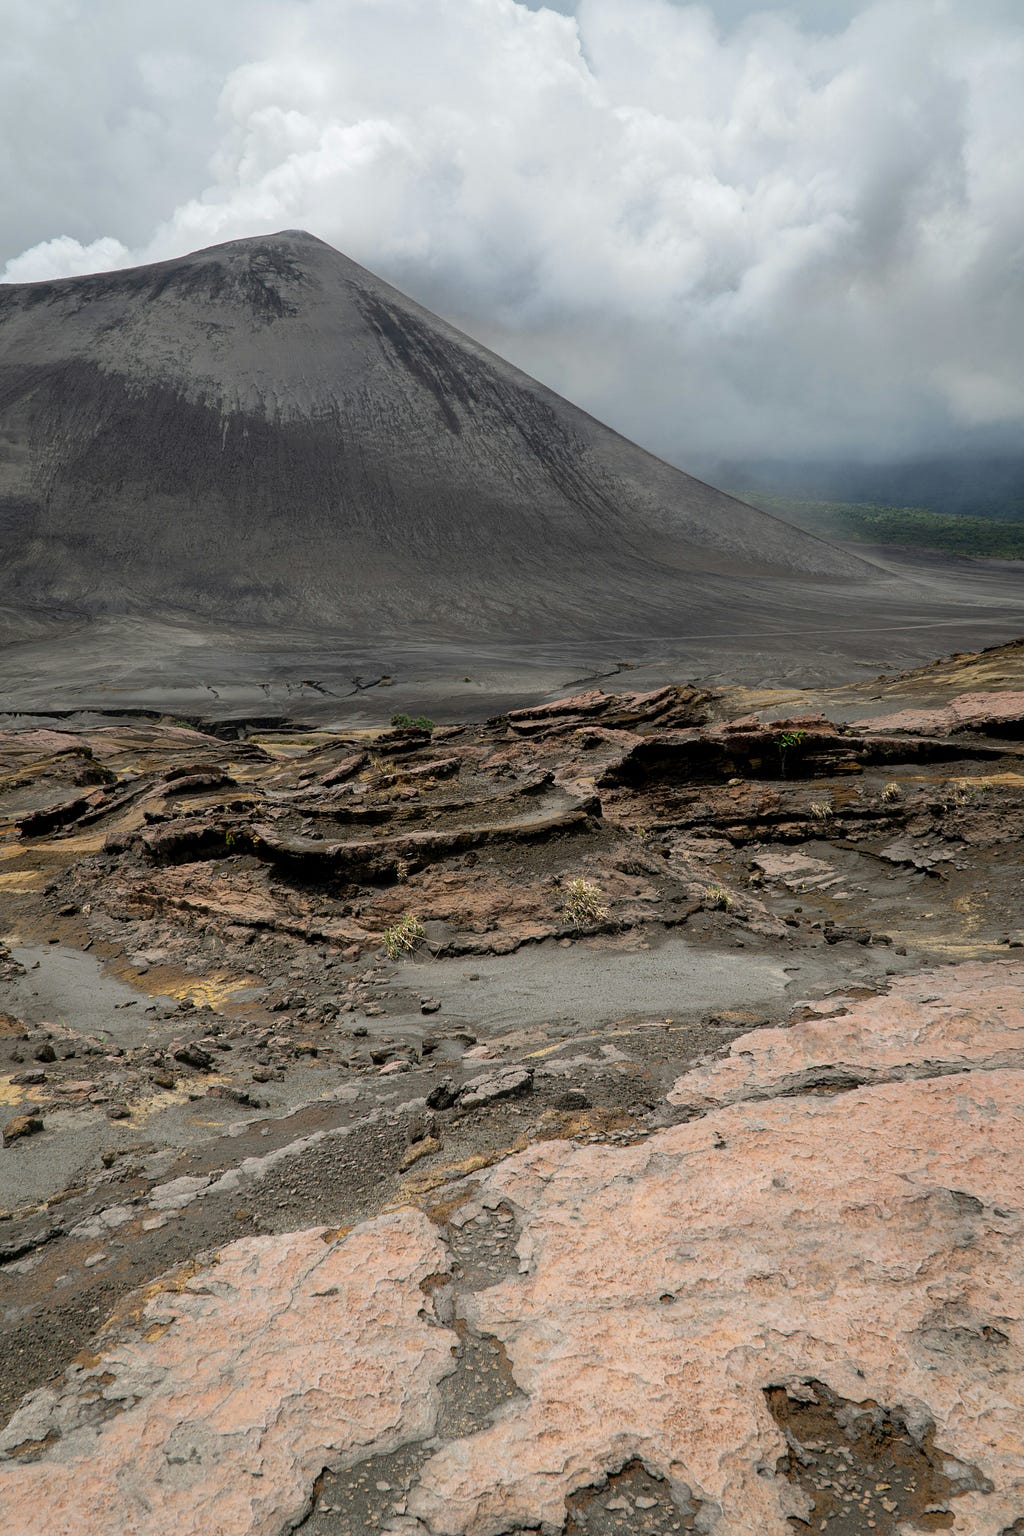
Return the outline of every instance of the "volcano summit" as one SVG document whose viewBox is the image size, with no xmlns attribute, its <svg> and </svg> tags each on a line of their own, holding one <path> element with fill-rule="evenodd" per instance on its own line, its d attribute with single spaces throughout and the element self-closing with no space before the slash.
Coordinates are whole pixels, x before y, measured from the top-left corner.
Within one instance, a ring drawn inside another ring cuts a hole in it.
<svg viewBox="0 0 1024 1536">
<path fill-rule="evenodd" d="M 856 561 L 670 468 L 614 434 L 315 238 L 298 231 L 239 241 L 154 266 L 0 290 L 3 459 L 0 469 L 0 515 L 9 581 L 18 597 L 106 612 L 144 601 L 249 622 L 303 621 L 357 627 L 413 620 L 524 632 L 547 612 L 560 623 L 585 623 L 589 607 L 677 615 L 692 587 L 717 578 L 796 572 L 823 578 L 855 575 Z"/>
<path fill-rule="evenodd" d="M 87 653 L 101 633 L 116 640 L 94 658 L 97 675 L 149 653 L 176 675 L 182 624 L 207 654 L 235 648 L 243 630 L 294 653 L 297 633 L 331 645 L 446 642 L 472 655 L 483 636 L 493 645 L 604 643 L 623 649 L 707 639 L 789 645 L 795 629 L 827 635 L 842 649 L 880 603 L 883 622 L 943 623 L 934 589 L 913 591 L 892 575 L 683 474 L 630 443 L 319 240 L 301 231 L 225 244 L 156 265 L 57 281 L 0 287 L 0 603 L 11 637 L 21 640 L 56 621 L 65 662 L 69 622 Z M 971 640 L 997 639 L 1019 627 L 994 612 Z M 175 643 L 154 639 L 161 624 L 176 631 Z M 35 664 L 24 652 L 17 677 Z"/>
</svg>

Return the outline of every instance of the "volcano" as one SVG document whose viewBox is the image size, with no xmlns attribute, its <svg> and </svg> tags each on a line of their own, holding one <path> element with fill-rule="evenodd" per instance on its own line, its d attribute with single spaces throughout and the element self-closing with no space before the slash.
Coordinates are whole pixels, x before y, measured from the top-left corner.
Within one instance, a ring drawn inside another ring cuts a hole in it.
<svg viewBox="0 0 1024 1536">
<path fill-rule="evenodd" d="M 735 605 L 783 575 L 842 581 L 868 574 L 864 563 L 688 476 L 641 450 L 313 236 L 290 231 L 218 246 L 159 264 L 65 280 L 0 287 L 0 559 L 6 603 L 101 614 L 160 610 L 246 624 L 304 624 L 366 633 L 399 627 L 514 634 L 597 631 L 610 623 L 672 630 L 708 605 Z"/>
</svg>

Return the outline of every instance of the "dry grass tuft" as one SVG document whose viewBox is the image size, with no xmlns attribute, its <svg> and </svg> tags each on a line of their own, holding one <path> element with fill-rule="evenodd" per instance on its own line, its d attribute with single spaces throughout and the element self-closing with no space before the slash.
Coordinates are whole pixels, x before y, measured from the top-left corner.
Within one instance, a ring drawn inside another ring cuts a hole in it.
<svg viewBox="0 0 1024 1536">
<path fill-rule="evenodd" d="M 426 935 L 423 924 L 414 913 L 406 913 L 396 924 L 384 930 L 383 939 L 385 949 L 390 959 L 395 960 L 413 952 Z"/>
<path fill-rule="evenodd" d="M 589 926 L 605 920 L 608 916 L 608 909 L 603 900 L 603 894 L 597 885 L 581 877 L 575 877 L 568 882 L 564 904 L 564 909 L 571 922 L 578 928 Z"/>
</svg>

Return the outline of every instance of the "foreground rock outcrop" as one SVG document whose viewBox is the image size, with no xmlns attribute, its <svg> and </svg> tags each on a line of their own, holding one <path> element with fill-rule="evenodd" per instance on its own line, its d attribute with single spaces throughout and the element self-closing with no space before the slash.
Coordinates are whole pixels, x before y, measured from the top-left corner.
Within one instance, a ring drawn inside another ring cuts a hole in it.
<svg viewBox="0 0 1024 1536">
<path fill-rule="evenodd" d="M 703 1527 L 719 1536 L 787 1536 L 787 1517 L 808 1512 L 775 1468 L 787 1448 L 764 1397 L 775 1386 L 803 1392 L 819 1381 L 850 1403 L 901 1408 L 919 1439 L 930 1432 L 944 1456 L 962 1468 L 950 1529 L 974 1536 L 999 1536 L 1024 1508 L 1024 1359 L 1019 1331 L 1024 1285 L 1020 1266 L 1024 1074 L 1005 1072 L 864 1090 L 844 1102 L 797 1098 L 730 1108 L 625 1152 L 546 1143 L 490 1174 L 478 1196 L 486 1204 L 505 1201 L 520 1215 L 525 1272 L 479 1294 L 468 1309 L 475 1326 L 501 1339 L 527 1400 L 484 1433 L 445 1448 L 428 1464 L 410 1503 L 431 1530 L 478 1536 L 537 1525 L 560 1529 L 568 1494 L 637 1458 L 702 1507 Z"/>
<path fill-rule="evenodd" d="M 811 1018 L 785 1029 L 765 1029 L 735 1041 L 724 1059 L 686 1075 L 667 1096 L 672 1103 L 702 1112 L 734 1102 L 816 1091 L 839 1091 L 875 1083 L 1006 1068 L 1024 1071 L 1024 1000 L 1016 984 L 1024 970 L 998 963 L 977 963 L 917 974 L 896 981 L 885 995 L 851 1002 L 841 998 L 813 1006 Z"/>
<path fill-rule="evenodd" d="M 676 1528 L 719 1536 L 787 1536 L 795 1528 L 832 1529 L 820 1516 L 839 1485 L 819 1467 L 828 1447 L 799 1441 L 801 1414 L 833 1423 L 847 1471 L 862 1467 L 865 1530 L 907 1532 L 942 1527 L 967 1536 L 1007 1536 L 1024 1511 L 1024 967 L 1009 962 L 941 968 L 898 984 L 889 995 L 818 1004 L 788 1030 L 755 1031 L 737 1040 L 726 1060 L 685 1076 L 671 1096 L 692 1117 L 627 1147 L 548 1139 L 428 1195 L 427 1215 L 410 1208 L 371 1220 L 340 1239 L 319 1230 L 233 1244 L 188 1277 L 141 1300 L 138 1321 L 113 1326 L 93 1355 L 25 1403 L 3 1435 L 0 1496 L 6 1531 L 149 1536 L 214 1529 L 227 1535 L 288 1530 L 317 1499 L 317 1475 L 410 1444 L 421 1448 L 403 1485 L 393 1487 L 386 1529 L 451 1536 L 562 1530 L 579 1495 L 640 1464 L 678 1514 Z M 476 1432 L 434 1436 L 440 1382 L 470 1338 L 498 1340 L 516 1389 Z M 487 1274 L 465 1261 L 467 1237 L 502 1222 L 515 1250 Z M 902 1480 L 881 1475 L 890 1440 L 915 1474 Z M 865 1086 L 819 1077 L 834 1062 Z"/>
<path fill-rule="evenodd" d="M 428 1221 L 411 1211 L 368 1224 L 346 1237 L 315 1229 L 280 1239 L 250 1239 L 234 1244 L 212 1266 L 157 1286 L 124 1339 L 72 1369 L 63 1393 L 38 1393 L 9 1424 L 2 1440 L 7 1456 L 28 1458 L 16 1471 L 0 1466 L 0 1511 L 9 1534 L 45 1531 L 51 1536 L 109 1536 L 110 1532 L 249 1533 L 272 1536 L 298 1522 L 311 1504 L 313 1485 L 325 1465 L 343 1466 L 432 1433 L 437 1379 L 450 1367 L 455 1336 L 436 1323 L 427 1283 L 444 1272 L 445 1251 Z"/>
</svg>

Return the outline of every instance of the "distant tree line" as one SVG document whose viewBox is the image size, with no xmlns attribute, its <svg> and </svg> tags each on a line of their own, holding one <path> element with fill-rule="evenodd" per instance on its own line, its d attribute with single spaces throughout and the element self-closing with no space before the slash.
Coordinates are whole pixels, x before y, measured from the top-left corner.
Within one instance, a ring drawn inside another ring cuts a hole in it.
<svg viewBox="0 0 1024 1536">
<path fill-rule="evenodd" d="M 909 546 L 966 557 L 1011 560 L 1024 559 L 1024 521 L 934 512 L 926 508 L 866 503 L 804 500 L 775 495 L 753 494 L 747 490 L 737 495 L 807 530 L 836 541 Z"/>
</svg>

